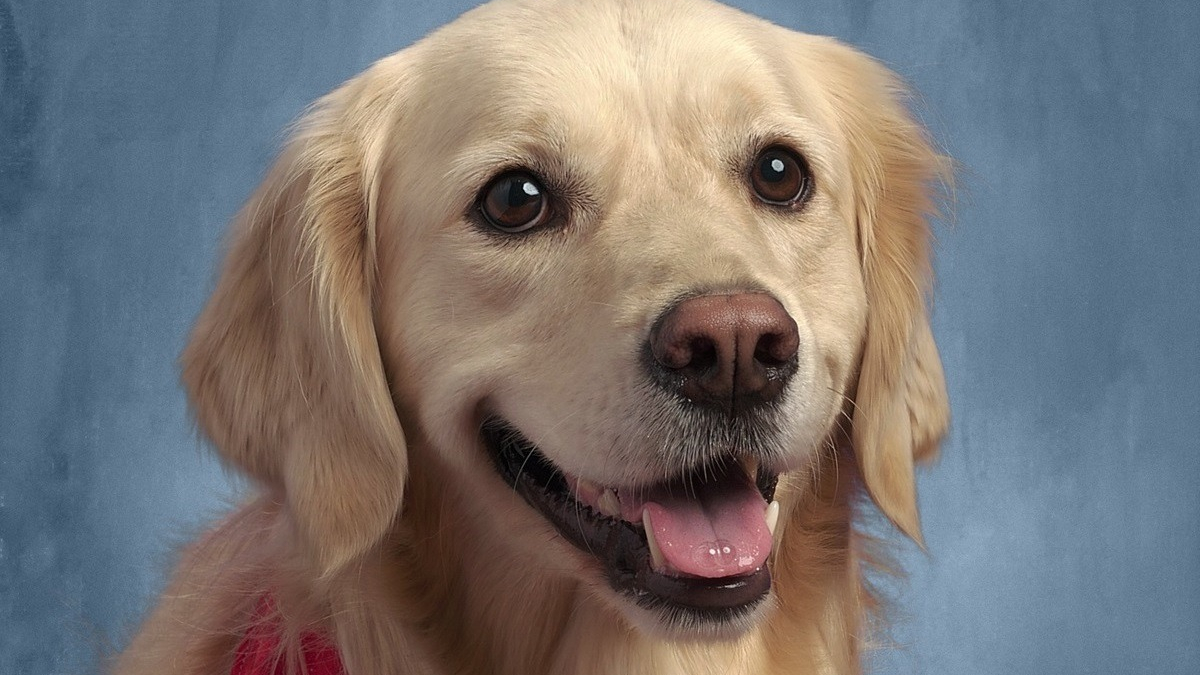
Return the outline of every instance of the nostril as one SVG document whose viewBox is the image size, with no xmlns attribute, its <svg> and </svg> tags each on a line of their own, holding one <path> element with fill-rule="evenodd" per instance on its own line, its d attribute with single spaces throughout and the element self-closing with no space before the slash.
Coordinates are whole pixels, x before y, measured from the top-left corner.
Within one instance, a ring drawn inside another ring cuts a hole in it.
<svg viewBox="0 0 1200 675">
<path fill-rule="evenodd" d="M 786 364 L 794 354 L 794 350 L 791 354 L 783 354 L 781 349 L 782 335 L 768 333 L 760 337 L 756 346 L 753 356 L 755 361 L 766 367 L 778 367 Z"/>
<path fill-rule="evenodd" d="M 718 350 L 711 337 L 704 334 L 672 334 L 668 329 L 666 336 L 660 333 L 658 338 L 654 340 L 652 351 L 657 362 L 668 369 L 695 371 L 704 369 L 716 362 Z"/>
<path fill-rule="evenodd" d="M 779 326 L 778 330 L 767 331 L 760 335 L 756 344 L 753 356 L 754 360 L 765 367 L 777 367 L 786 365 L 792 362 L 797 355 L 799 339 L 798 334 L 794 321 L 787 317 L 786 325 Z"/>
<path fill-rule="evenodd" d="M 718 349 L 712 338 L 706 335 L 701 335 L 692 338 L 689 342 L 690 353 L 691 359 L 683 366 L 694 372 L 704 372 L 717 365 L 718 355 Z"/>
</svg>

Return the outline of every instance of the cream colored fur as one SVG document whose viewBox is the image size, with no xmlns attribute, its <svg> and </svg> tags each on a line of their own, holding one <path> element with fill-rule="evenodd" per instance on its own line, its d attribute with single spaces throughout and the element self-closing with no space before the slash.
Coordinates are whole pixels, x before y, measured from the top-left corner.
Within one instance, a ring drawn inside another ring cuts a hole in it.
<svg viewBox="0 0 1200 675">
<path fill-rule="evenodd" d="M 742 673 L 856 673 L 874 602 L 860 578 L 867 553 L 852 526 L 863 490 L 902 531 L 919 540 L 913 464 L 933 454 L 949 418 L 941 367 L 928 323 L 930 194 L 946 167 L 907 112 L 896 78 L 873 60 L 830 39 L 794 33 L 706 0 L 496 0 L 377 64 L 316 104 L 238 220 L 220 281 L 183 356 L 183 376 L 200 424 L 227 461 L 256 480 L 262 491 L 185 551 L 170 587 L 114 669 L 123 675 L 225 673 L 260 596 L 273 594 L 290 651 L 306 629 L 332 635 L 350 675 L 421 673 L 597 674 Z M 637 349 L 655 316 L 681 291 L 764 288 L 780 300 L 800 327 L 800 368 L 788 393 L 779 497 L 784 508 L 772 558 L 772 600 L 743 635 L 713 640 L 667 633 L 608 589 L 594 561 L 565 542 L 497 476 L 477 436 L 484 411 L 501 413 L 565 469 L 604 482 L 661 478 L 674 462 L 661 431 L 643 424 Z M 564 185 L 565 220 L 557 229 L 524 238 L 487 234 L 471 214 L 475 197 L 490 177 L 515 166 L 526 166 Z M 814 172 L 816 193 L 803 210 L 764 209 L 747 187 L 745 165 L 765 142 L 786 142 L 804 153 Z"/>
</svg>

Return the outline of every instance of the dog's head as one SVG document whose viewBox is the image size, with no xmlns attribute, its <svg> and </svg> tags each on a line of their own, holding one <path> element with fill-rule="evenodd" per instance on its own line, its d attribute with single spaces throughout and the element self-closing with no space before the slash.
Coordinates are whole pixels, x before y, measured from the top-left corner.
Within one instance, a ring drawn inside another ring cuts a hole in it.
<svg viewBox="0 0 1200 675">
<path fill-rule="evenodd" d="M 927 317 L 929 192 L 944 164 L 904 109 L 896 79 L 874 61 L 829 39 L 797 34 L 709 2 L 561 2 L 533 0 L 489 4 L 375 66 L 321 101 L 303 122 L 276 167 L 242 213 L 223 276 L 184 356 L 184 376 L 201 424 L 227 459 L 281 493 L 302 545 L 322 572 L 333 572 L 375 545 L 399 518 L 408 468 L 405 435 L 475 498 L 496 507 L 476 510 L 499 533 L 557 532 L 540 550 L 512 552 L 596 587 L 635 621 L 653 628 L 716 635 L 750 623 L 770 592 L 769 555 L 798 496 L 775 498 L 780 475 L 805 475 L 838 438 L 850 440 L 867 492 L 906 534 L 919 538 L 913 461 L 933 452 L 948 420 L 944 384 Z"/>
</svg>

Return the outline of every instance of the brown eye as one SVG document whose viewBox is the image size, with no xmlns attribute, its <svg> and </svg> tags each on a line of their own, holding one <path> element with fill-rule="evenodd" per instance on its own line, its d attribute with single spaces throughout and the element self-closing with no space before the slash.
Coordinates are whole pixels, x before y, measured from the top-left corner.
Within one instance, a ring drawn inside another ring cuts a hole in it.
<svg viewBox="0 0 1200 675">
<path fill-rule="evenodd" d="M 505 233 L 517 233 L 526 231 L 542 224 L 549 216 L 548 200 L 541 183 L 529 173 L 514 171 L 499 175 L 487 185 L 481 195 L 480 209 L 484 217 L 491 226 Z"/>
<path fill-rule="evenodd" d="M 789 149 L 779 146 L 772 146 L 762 151 L 755 160 L 751 172 L 751 184 L 757 196 L 763 201 L 770 204 L 790 206 L 799 203 L 809 196 L 811 179 L 807 164 L 801 157 Z"/>
</svg>

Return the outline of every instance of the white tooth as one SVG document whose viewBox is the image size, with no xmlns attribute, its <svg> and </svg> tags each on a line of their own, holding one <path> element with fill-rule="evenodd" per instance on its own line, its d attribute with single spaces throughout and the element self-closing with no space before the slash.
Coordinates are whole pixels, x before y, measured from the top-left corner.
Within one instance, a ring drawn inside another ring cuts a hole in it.
<svg viewBox="0 0 1200 675">
<path fill-rule="evenodd" d="M 644 509 L 642 516 L 643 524 L 652 560 L 652 567 L 655 571 L 665 569 L 665 560 L 656 540 L 654 534 L 651 521 L 651 517 L 648 509 Z"/>
<path fill-rule="evenodd" d="M 620 503 L 613 489 L 609 488 L 602 491 L 598 499 L 598 504 L 600 512 L 606 516 L 615 518 L 620 515 Z"/>
<path fill-rule="evenodd" d="M 767 507 L 765 513 L 766 526 L 773 537 L 774 535 L 778 520 L 780 507 L 778 501 L 772 501 Z"/>
</svg>

